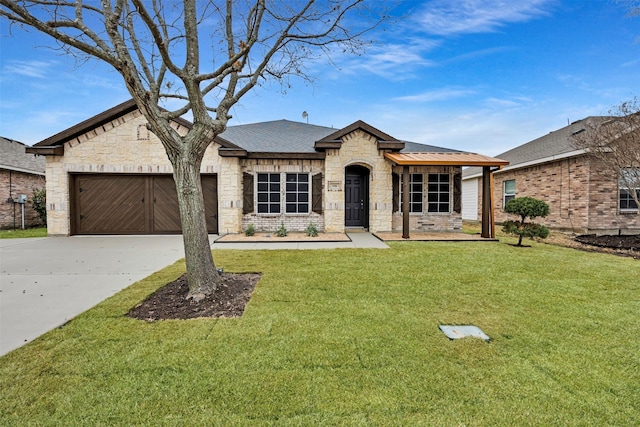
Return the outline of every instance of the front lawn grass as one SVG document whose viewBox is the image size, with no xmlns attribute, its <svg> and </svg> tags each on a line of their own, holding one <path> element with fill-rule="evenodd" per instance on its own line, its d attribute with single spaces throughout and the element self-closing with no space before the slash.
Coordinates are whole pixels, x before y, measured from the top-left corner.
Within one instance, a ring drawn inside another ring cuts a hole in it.
<svg viewBox="0 0 640 427">
<path fill-rule="evenodd" d="M 224 271 L 264 273 L 242 319 L 207 319 L 145 323 L 123 315 L 145 296 L 182 273 L 183 263 L 175 264 L 135 284 L 68 323 L 0 359 L 0 423 L 7 425 L 270 425 L 473 426 L 498 425 L 640 425 L 640 264 L 635 260 L 533 243 L 531 248 L 516 248 L 502 242 L 397 242 L 389 250 L 219 251 L 213 255 Z M 438 324 L 475 324 L 492 338 L 490 343 L 470 338 L 450 342 L 439 330 Z"/>
<path fill-rule="evenodd" d="M 8 230 L 0 230 L 0 239 L 9 238 L 22 238 L 43 237 L 47 237 L 47 227 L 37 227 L 35 228 L 22 229 Z"/>
</svg>

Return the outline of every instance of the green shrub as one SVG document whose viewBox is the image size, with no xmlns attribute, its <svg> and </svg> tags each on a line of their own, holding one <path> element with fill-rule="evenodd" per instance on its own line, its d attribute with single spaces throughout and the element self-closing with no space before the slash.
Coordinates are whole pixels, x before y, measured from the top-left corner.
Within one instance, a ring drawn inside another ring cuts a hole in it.
<svg viewBox="0 0 640 427">
<path fill-rule="evenodd" d="M 281 223 L 281 226 L 276 230 L 275 235 L 278 237 L 284 237 L 288 235 L 288 232 L 283 223 Z"/>
<path fill-rule="evenodd" d="M 318 235 L 318 230 L 314 223 L 312 222 L 311 221 L 305 230 L 306 234 L 311 237 L 317 237 Z"/>
<path fill-rule="evenodd" d="M 42 224 L 46 226 L 47 222 L 46 201 L 46 188 L 34 189 L 32 194 L 31 203 L 39 218 Z"/>
<path fill-rule="evenodd" d="M 549 229 L 543 225 L 530 222 L 525 222 L 527 218 L 532 219 L 539 217 L 546 217 L 549 213 L 549 206 L 546 202 L 530 197 L 523 197 L 510 200 L 505 206 L 505 212 L 520 216 L 520 221 L 508 220 L 503 223 L 502 231 L 508 234 L 519 235 L 518 246 L 522 246 L 522 239 L 525 237 L 532 238 L 536 237 L 545 238 L 549 235 Z"/>
<path fill-rule="evenodd" d="M 255 235 L 255 227 L 253 224 L 249 224 L 246 230 L 245 231 L 245 235 L 249 237 Z"/>
</svg>

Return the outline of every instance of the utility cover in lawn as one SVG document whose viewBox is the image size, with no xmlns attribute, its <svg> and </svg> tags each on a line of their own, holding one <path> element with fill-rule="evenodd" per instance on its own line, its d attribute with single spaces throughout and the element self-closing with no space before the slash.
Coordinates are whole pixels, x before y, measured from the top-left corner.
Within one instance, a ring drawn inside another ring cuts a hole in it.
<svg viewBox="0 0 640 427">
<path fill-rule="evenodd" d="M 479 338 L 488 342 L 491 338 L 483 332 L 479 327 L 471 325 L 440 325 L 439 327 L 442 332 L 451 340 L 464 338 L 469 336 Z"/>
</svg>

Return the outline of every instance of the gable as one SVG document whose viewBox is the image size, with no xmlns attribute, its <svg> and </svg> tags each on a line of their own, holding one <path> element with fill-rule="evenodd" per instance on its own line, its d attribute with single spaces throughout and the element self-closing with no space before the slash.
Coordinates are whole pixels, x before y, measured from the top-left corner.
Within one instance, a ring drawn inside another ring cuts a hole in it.
<svg viewBox="0 0 640 427">
<path fill-rule="evenodd" d="M 359 120 L 346 127 L 334 132 L 315 142 L 314 146 L 316 150 L 334 149 L 338 149 L 341 147 L 344 140 L 349 134 L 359 130 L 370 136 L 378 145 L 378 149 L 387 149 L 395 151 L 402 150 L 405 146 L 404 142 L 400 141 L 395 138 L 364 122 Z"/>
<path fill-rule="evenodd" d="M 121 125 L 132 117 L 137 117 L 142 115 L 133 99 L 131 99 L 120 104 L 90 118 L 79 123 L 35 144 L 27 149 L 27 153 L 46 155 L 55 155 L 60 156 L 64 155 L 64 144 L 69 143 L 74 144 L 83 142 L 95 137 Z M 173 119 L 173 123 L 176 129 L 183 128 L 188 129 L 193 125 L 188 121 L 181 118 Z"/>
</svg>

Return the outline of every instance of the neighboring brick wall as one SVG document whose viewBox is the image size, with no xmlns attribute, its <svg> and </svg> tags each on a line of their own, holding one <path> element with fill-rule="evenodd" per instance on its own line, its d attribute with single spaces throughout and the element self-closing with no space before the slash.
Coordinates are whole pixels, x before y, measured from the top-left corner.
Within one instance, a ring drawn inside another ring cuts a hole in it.
<svg viewBox="0 0 640 427">
<path fill-rule="evenodd" d="M 522 197 L 527 196 L 542 200 L 549 204 L 550 214 L 545 218 L 537 218 L 535 221 L 557 229 L 566 229 L 581 232 L 587 228 L 589 211 L 588 207 L 589 167 L 588 163 L 584 157 L 575 157 L 509 171 L 494 173 L 494 180 L 495 221 L 500 223 L 508 219 L 514 219 L 514 217 L 504 212 L 504 200 L 503 195 L 504 181 L 515 179 L 516 197 Z"/>
<path fill-rule="evenodd" d="M 40 189 L 45 187 L 45 180 L 44 176 L 37 175 L 3 169 L 0 169 L 0 229 L 8 229 L 21 228 L 22 224 L 22 212 L 21 205 L 12 201 L 18 199 L 18 195 L 23 194 L 27 195 L 28 201 L 24 206 L 24 218 L 25 228 L 43 225 L 34 209 L 31 202 L 34 189 Z"/>
<path fill-rule="evenodd" d="M 636 234 L 640 233 L 640 215 L 628 212 L 622 213 L 619 210 L 619 196 L 618 177 L 610 172 L 596 159 L 591 158 L 590 179 L 590 191 L 588 227 L 587 231 L 602 234 Z"/>
<path fill-rule="evenodd" d="M 514 179 L 516 183 L 516 197 L 528 196 L 548 202 L 551 214 L 545 218 L 536 218 L 535 221 L 555 229 L 568 230 L 578 233 L 611 233 L 640 231 L 640 216 L 631 214 L 620 214 L 618 208 L 618 180 L 614 173 L 610 173 L 595 159 L 585 156 L 578 156 L 524 168 L 494 173 L 494 184 L 495 218 L 497 224 L 514 217 L 504 212 L 503 191 L 504 181 Z M 479 216 L 481 211 L 482 189 L 482 179 L 479 179 Z"/>
</svg>

